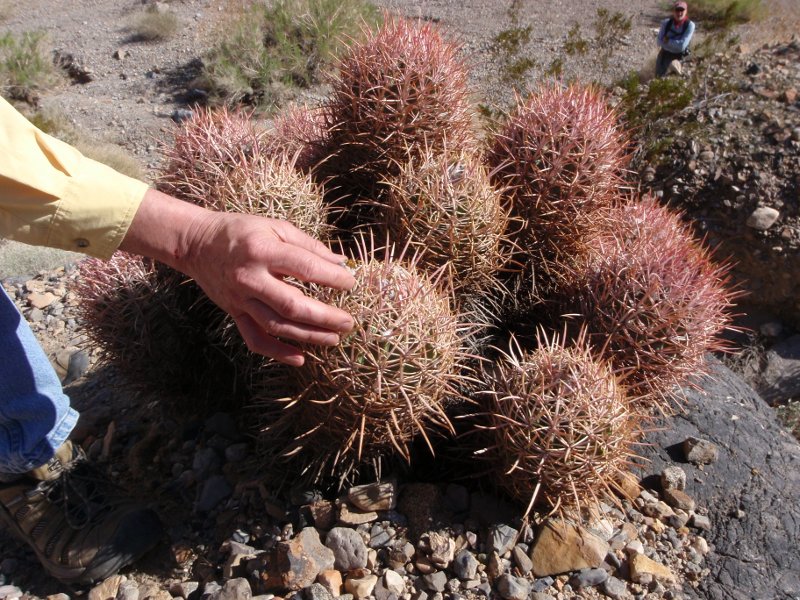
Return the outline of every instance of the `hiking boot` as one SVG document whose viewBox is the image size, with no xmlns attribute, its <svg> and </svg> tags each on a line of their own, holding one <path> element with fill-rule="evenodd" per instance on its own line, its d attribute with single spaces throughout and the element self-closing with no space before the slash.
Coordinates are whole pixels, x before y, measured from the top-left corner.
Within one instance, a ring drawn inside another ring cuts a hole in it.
<svg viewBox="0 0 800 600">
<path fill-rule="evenodd" d="M 9 483 L 0 483 L 0 518 L 12 532 L 32 547 L 45 569 L 54 577 L 66 583 L 88 583 L 108 577 L 140 557 L 158 542 L 162 533 L 161 523 L 154 512 L 135 503 L 102 473 L 88 462 L 82 450 L 68 441 L 59 448 L 55 457 L 42 466 Z"/>
</svg>

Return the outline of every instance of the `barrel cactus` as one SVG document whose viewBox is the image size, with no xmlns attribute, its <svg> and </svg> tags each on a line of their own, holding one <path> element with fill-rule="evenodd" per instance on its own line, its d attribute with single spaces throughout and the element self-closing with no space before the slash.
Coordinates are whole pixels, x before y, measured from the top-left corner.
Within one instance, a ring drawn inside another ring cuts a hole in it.
<svg viewBox="0 0 800 600">
<path fill-rule="evenodd" d="M 637 414 L 629 409 L 625 393 L 609 364 L 595 357 L 584 337 L 579 337 L 572 343 L 565 343 L 564 337 L 539 335 L 539 347 L 532 351 L 523 351 L 513 338 L 509 349 L 494 368 L 487 369 L 482 403 L 486 409 L 481 422 L 487 444 L 478 454 L 490 464 L 489 473 L 497 485 L 527 507 L 542 506 L 552 511 L 594 503 L 611 496 L 617 476 L 628 469 L 635 456 L 633 449 L 639 434 Z"/>
</svg>

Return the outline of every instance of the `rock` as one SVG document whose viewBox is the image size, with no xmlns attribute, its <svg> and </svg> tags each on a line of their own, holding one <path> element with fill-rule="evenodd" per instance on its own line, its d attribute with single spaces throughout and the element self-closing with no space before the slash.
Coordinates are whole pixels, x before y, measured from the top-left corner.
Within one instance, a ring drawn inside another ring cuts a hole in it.
<svg viewBox="0 0 800 600">
<path fill-rule="evenodd" d="M 660 477 L 661 486 L 663 491 L 670 490 L 685 490 L 686 482 L 686 473 L 680 466 L 671 466 L 664 469 L 661 474 Z"/>
<path fill-rule="evenodd" d="M 330 592 L 325 586 L 319 583 L 314 583 L 305 588 L 303 592 L 306 600 L 333 600 L 334 596 Z"/>
<path fill-rule="evenodd" d="M 88 595 L 88 600 L 111 600 L 115 599 L 122 582 L 126 580 L 125 576 L 117 574 L 107 578 L 102 582 L 91 589 Z"/>
<path fill-rule="evenodd" d="M 336 520 L 336 513 L 334 505 L 330 501 L 324 500 L 319 500 L 309 505 L 309 509 L 315 526 L 318 529 L 326 531 L 331 529 L 334 525 Z"/>
<path fill-rule="evenodd" d="M 37 292 L 34 292 L 28 295 L 28 302 L 30 306 L 42 310 L 48 307 L 59 298 L 50 292 L 41 293 Z"/>
<path fill-rule="evenodd" d="M 614 577 L 609 577 L 603 582 L 602 587 L 603 593 L 614 600 L 621 600 L 626 597 L 627 591 L 627 587 L 624 582 Z"/>
<path fill-rule="evenodd" d="M 392 510 L 396 507 L 397 501 L 394 483 L 385 482 L 358 486 L 351 488 L 348 493 L 348 500 L 356 507 L 363 512 Z"/>
<path fill-rule="evenodd" d="M 674 508 L 680 509 L 686 511 L 692 511 L 695 507 L 695 502 L 689 495 L 684 492 L 677 489 L 669 489 L 664 492 L 664 497 L 667 503 Z"/>
<path fill-rule="evenodd" d="M 258 553 L 254 547 L 233 541 L 228 541 L 227 545 L 229 549 L 229 553 L 227 558 L 223 567 L 223 576 L 227 579 L 235 578 L 235 571 L 241 564 L 246 563 L 250 558 L 255 558 Z"/>
<path fill-rule="evenodd" d="M 671 507 L 663 501 L 655 501 L 644 505 L 641 509 L 642 513 L 653 518 L 665 520 L 675 514 Z"/>
<path fill-rule="evenodd" d="M 195 510 L 199 512 L 207 512 L 215 508 L 218 504 L 231 495 L 233 489 L 223 475 L 213 475 L 204 483 L 200 497 L 195 506 Z"/>
<path fill-rule="evenodd" d="M 647 574 L 659 581 L 673 583 L 676 581 L 676 577 L 669 568 L 649 558 L 642 554 L 634 553 L 629 558 L 630 579 L 634 582 L 640 583 L 647 580 Z"/>
<path fill-rule="evenodd" d="M 436 566 L 442 568 L 447 568 L 453 559 L 455 551 L 455 543 L 450 536 L 445 533 L 433 532 L 429 532 L 423 541 L 425 550 L 431 562 Z"/>
<path fill-rule="evenodd" d="M 401 575 L 389 568 L 384 574 L 383 579 L 383 584 L 388 591 L 395 594 L 399 597 L 405 590 L 405 582 Z"/>
<path fill-rule="evenodd" d="M 530 589 L 530 584 L 526 579 L 515 577 L 509 574 L 505 574 L 498 578 L 496 585 L 499 595 L 506 600 L 527 600 Z"/>
<path fill-rule="evenodd" d="M 333 569 L 326 569 L 319 573 L 317 577 L 317 582 L 324 586 L 332 596 L 336 597 L 340 596 L 343 583 L 342 576 L 340 572 Z"/>
<path fill-rule="evenodd" d="M 375 521 L 378 519 L 378 515 L 375 511 L 363 512 L 355 510 L 346 502 L 342 502 L 339 509 L 338 523 L 344 525 L 355 526 Z"/>
<path fill-rule="evenodd" d="M 57 49 L 53 51 L 53 63 L 59 68 L 65 71 L 70 78 L 74 83 L 83 84 L 91 82 L 94 79 L 92 70 L 83 65 L 74 55 Z"/>
<path fill-rule="evenodd" d="M 566 521 L 557 519 L 550 519 L 544 523 L 534 544 L 531 553 L 534 574 L 538 577 L 543 577 L 588 568 L 595 568 L 601 565 L 610 548 L 606 542 L 582 527 L 576 526 Z"/>
<path fill-rule="evenodd" d="M 510 561 L 501 558 L 496 552 L 491 552 L 486 561 L 486 567 L 485 571 L 490 580 L 494 580 L 507 571 L 510 566 Z"/>
<path fill-rule="evenodd" d="M 316 530 L 311 527 L 305 527 L 295 538 L 277 544 L 271 555 L 271 560 L 267 561 L 268 569 L 262 576 L 267 588 L 280 587 L 295 591 L 300 590 L 312 584 L 322 571 L 333 569 L 334 565 L 334 554 L 330 549 L 322 545 Z"/>
<path fill-rule="evenodd" d="M 425 589 L 436 592 L 443 592 L 447 583 L 447 576 L 445 572 L 441 571 L 439 571 L 422 576 L 422 579 Z"/>
<path fill-rule="evenodd" d="M 703 465 L 712 463 L 717 461 L 719 453 L 717 446 L 710 441 L 693 437 L 689 437 L 683 443 L 683 450 L 687 461 L 697 465 Z"/>
<path fill-rule="evenodd" d="M 194 581 L 186 581 L 184 582 L 174 582 L 170 585 L 169 590 L 170 594 L 174 597 L 182 598 L 185 600 L 199 588 L 199 583 Z"/>
<path fill-rule="evenodd" d="M 209 595 L 208 600 L 250 600 L 252 596 L 252 592 L 251 587 L 247 579 L 241 578 L 235 578 L 225 582 L 219 590 Z"/>
<path fill-rule="evenodd" d="M 800 335 L 794 335 L 775 344 L 766 354 L 766 366 L 758 383 L 757 390 L 768 403 L 774 406 L 782 403 L 787 400 L 800 396 Z"/>
<path fill-rule="evenodd" d="M 580 589 L 586 587 L 592 587 L 597 586 L 605 582 L 608 577 L 608 573 L 606 570 L 599 568 L 593 569 L 584 569 L 573 575 L 570 579 L 570 585 L 575 589 Z"/>
<path fill-rule="evenodd" d="M 362 568 L 366 567 L 368 549 L 362 538 L 355 530 L 341 527 L 335 527 L 326 535 L 325 546 L 333 552 L 334 558 L 334 568 L 345 572 L 354 569 Z"/>
<path fill-rule="evenodd" d="M 513 547 L 519 531 L 507 525 L 501 524 L 492 527 L 489 532 L 489 540 L 488 545 L 490 551 L 494 551 L 502 556 Z"/>
<path fill-rule="evenodd" d="M 455 556 L 454 560 L 451 565 L 452 570 L 459 579 L 464 580 L 473 580 L 476 576 L 479 563 L 473 554 L 468 550 L 465 549 L 458 552 Z"/>
<path fill-rule="evenodd" d="M 525 549 L 522 546 L 518 545 L 512 549 L 512 557 L 519 570 L 522 575 L 527 575 L 532 569 L 533 565 Z"/>
<path fill-rule="evenodd" d="M 90 358 L 88 353 L 83 350 L 79 350 L 70 354 L 66 375 L 62 383 L 63 385 L 67 385 L 79 379 L 88 371 L 90 363 Z"/>
<path fill-rule="evenodd" d="M 651 469 L 656 473 L 673 462 L 682 440 L 690 436 L 714 440 L 720 449 L 720 457 L 713 467 L 702 472 L 687 464 L 687 493 L 701 506 L 706 506 L 714 511 L 714 528 L 704 535 L 715 551 L 708 554 L 704 563 L 710 573 L 697 581 L 696 595 L 711 600 L 800 596 L 800 525 L 800 445 L 777 422 L 774 412 L 738 377 L 710 356 L 710 375 L 697 381 L 702 391 L 684 389 L 686 410 L 671 418 L 658 421 L 647 435 L 643 455 L 651 461 Z M 741 509 L 747 513 L 747 519 L 735 519 L 735 511 Z"/>
<path fill-rule="evenodd" d="M 638 478 L 630 472 L 623 472 L 618 474 L 615 481 L 617 491 L 624 497 L 632 501 L 639 497 L 642 489 Z"/>
<path fill-rule="evenodd" d="M 698 529 L 709 531 L 711 530 L 711 522 L 708 516 L 697 514 L 693 514 L 690 519 L 690 525 Z"/>
<path fill-rule="evenodd" d="M 175 109 L 171 115 L 171 119 L 176 123 L 179 124 L 185 121 L 192 119 L 194 115 L 194 111 L 190 109 L 177 108 L 179 109 Z"/>
<path fill-rule="evenodd" d="M 767 230 L 778 220 L 780 213 L 776 209 L 769 207 L 759 207 L 753 211 L 747 219 L 746 224 L 749 227 L 754 229 L 763 231 Z"/>
<path fill-rule="evenodd" d="M 798 96 L 798 91 L 794 88 L 787 88 L 782 92 L 781 96 L 781 100 L 789 104 L 796 104 Z"/>
<path fill-rule="evenodd" d="M 112 55 L 113 58 L 117 60 L 122 60 L 130 56 L 130 52 L 126 49 L 122 48 L 118 48 Z"/>
</svg>

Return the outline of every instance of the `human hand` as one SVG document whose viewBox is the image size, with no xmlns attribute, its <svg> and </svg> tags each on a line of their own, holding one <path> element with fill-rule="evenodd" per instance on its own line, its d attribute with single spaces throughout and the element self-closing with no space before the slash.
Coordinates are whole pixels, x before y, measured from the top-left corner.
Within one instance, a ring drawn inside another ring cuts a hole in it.
<svg viewBox="0 0 800 600">
<path fill-rule="evenodd" d="M 314 344 L 336 345 L 340 335 L 353 327 L 352 317 L 344 311 L 307 296 L 297 287 L 285 281 L 287 277 L 345 290 L 354 286 L 355 279 L 341 264 L 345 259 L 287 222 L 255 216 L 211 211 L 181 201 L 154 190 L 148 190 L 120 248 L 157 259 L 192 277 L 215 303 L 232 316 L 249 349 L 292 366 L 303 365 L 303 351 L 282 339 Z"/>
</svg>

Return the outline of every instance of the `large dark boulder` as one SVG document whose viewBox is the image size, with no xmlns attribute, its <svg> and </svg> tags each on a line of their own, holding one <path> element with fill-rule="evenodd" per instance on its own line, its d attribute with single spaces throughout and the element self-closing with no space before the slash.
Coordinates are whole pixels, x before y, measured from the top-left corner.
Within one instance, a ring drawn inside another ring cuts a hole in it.
<svg viewBox="0 0 800 600">
<path fill-rule="evenodd" d="M 713 375 L 700 382 L 703 392 L 687 391 L 688 403 L 685 413 L 661 422 L 662 430 L 647 435 L 652 445 L 646 453 L 651 462 L 645 471 L 658 475 L 665 466 L 678 463 L 687 473 L 687 492 L 709 511 L 713 529 L 705 535 L 713 551 L 706 557 L 710 574 L 694 592 L 686 585 L 686 592 L 697 597 L 723 600 L 778 599 L 800 599 L 800 445 L 776 420 L 773 410 L 739 377 L 717 361 L 713 361 Z M 686 463 L 681 443 L 690 436 L 707 439 L 719 447 L 719 460 L 702 468 Z"/>
</svg>

